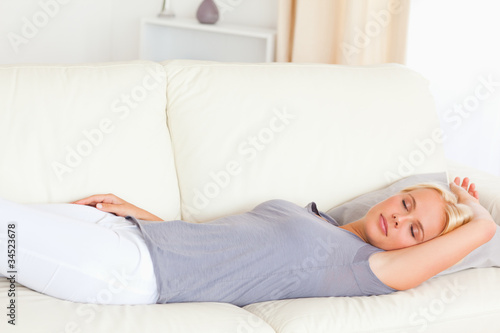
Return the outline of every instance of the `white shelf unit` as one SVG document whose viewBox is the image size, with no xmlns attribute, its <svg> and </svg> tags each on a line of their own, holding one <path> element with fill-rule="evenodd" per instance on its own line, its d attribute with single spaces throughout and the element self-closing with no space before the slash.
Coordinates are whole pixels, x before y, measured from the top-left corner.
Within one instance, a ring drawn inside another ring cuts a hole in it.
<svg viewBox="0 0 500 333">
<path fill-rule="evenodd" d="M 170 18 L 143 18 L 141 22 L 140 51 L 140 58 L 145 60 L 160 61 L 172 59 L 188 59 L 233 62 L 274 62 L 276 30 L 257 27 L 224 24 L 220 22 L 213 25 L 203 24 L 194 19 Z"/>
</svg>

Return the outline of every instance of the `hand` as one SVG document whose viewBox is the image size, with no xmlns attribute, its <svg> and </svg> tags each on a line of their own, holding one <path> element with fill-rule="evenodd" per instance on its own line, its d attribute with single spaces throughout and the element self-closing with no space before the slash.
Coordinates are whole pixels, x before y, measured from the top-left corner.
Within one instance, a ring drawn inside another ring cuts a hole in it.
<svg viewBox="0 0 500 333">
<path fill-rule="evenodd" d="M 496 226 L 494 221 L 491 215 L 487 209 L 482 206 L 479 202 L 479 196 L 474 183 L 469 184 L 469 180 L 467 177 L 463 179 L 462 184 L 460 184 L 460 178 L 456 177 L 453 183 L 450 183 L 450 188 L 453 193 L 457 195 L 459 203 L 469 206 L 472 210 L 473 215 L 472 219 L 469 223 L 480 221 L 487 221 L 490 225 L 490 230 L 494 234 L 496 230 Z"/>
<path fill-rule="evenodd" d="M 457 196 L 459 203 L 465 203 L 470 200 L 475 201 L 473 202 L 479 203 L 479 195 L 474 183 L 469 184 L 469 178 L 465 177 L 460 186 L 460 178 L 456 176 L 453 183 L 450 183 L 450 188 L 453 193 Z"/>
<path fill-rule="evenodd" d="M 131 204 L 120 198 L 112 194 L 98 194 L 72 202 L 72 204 L 88 205 L 96 208 L 105 212 L 113 213 L 113 214 L 124 217 L 129 215 L 134 217 L 138 219 L 152 221 L 163 221 L 160 218 L 136 206 Z"/>
</svg>

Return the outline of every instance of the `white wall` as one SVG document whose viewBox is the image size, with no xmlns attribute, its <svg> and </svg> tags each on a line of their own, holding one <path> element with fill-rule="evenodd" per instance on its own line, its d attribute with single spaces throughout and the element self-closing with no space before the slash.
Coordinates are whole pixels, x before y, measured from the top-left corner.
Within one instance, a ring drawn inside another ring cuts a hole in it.
<svg viewBox="0 0 500 333">
<path fill-rule="evenodd" d="M 500 176 L 500 43 L 498 43 L 500 0 L 413 0 L 411 9 L 408 42 L 407 65 L 421 73 L 430 80 L 432 91 L 435 97 L 442 127 L 446 134 L 445 151 L 448 157 L 460 162 Z"/>
<path fill-rule="evenodd" d="M 139 22 L 141 17 L 156 16 L 161 9 L 163 0 L 0 0 L 0 64 L 21 63 L 63 63 L 96 62 L 119 60 L 130 60 L 138 58 L 139 36 Z M 219 4 L 221 15 L 220 23 L 241 24 L 272 28 L 276 27 L 277 7 L 277 0 L 216 0 Z M 178 17 L 194 17 L 201 0 L 172 0 L 172 6 Z"/>
</svg>

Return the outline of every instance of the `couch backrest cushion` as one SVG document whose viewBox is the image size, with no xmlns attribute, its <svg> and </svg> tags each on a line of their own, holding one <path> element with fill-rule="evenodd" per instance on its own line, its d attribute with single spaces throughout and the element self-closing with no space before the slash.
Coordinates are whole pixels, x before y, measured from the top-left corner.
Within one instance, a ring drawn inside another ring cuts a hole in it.
<svg viewBox="0 0 500 333">
<path fill-rule="evenodd" d="M 22 202 L 67 202 L 96 193 L 113 193 L 166 219 L 172 219 L 180 216 L 179 194 L 169 134 L 166 124 L 165 110 L 166 100 L 165 92 L 166 84 L 164 68 L 156 62 L 138 62 L 79 65 L 20 65 L 0 67 L 0 159 L 0 197 Z"/>
<path fill-rule="evenodd" d="M 314 200 L 323 211 L 363 193 L 377 189 L 403 177 L 416 173 L 445 171 L 442 144 L 443 138 L 427 83 L 421 76 L 401 65 L 393 64 L 362 67 L 310 64 L 240 64 L 174 60 L 163 63 L 167 73 L 167 117 L 172 139 L 181 194 L 182 213 L 184 218 L 191 221 L 206 221 L 223 215 L 245 211 L 266 200 L 276 198 L 288 200 L 303 205 Z"/>
</svg>

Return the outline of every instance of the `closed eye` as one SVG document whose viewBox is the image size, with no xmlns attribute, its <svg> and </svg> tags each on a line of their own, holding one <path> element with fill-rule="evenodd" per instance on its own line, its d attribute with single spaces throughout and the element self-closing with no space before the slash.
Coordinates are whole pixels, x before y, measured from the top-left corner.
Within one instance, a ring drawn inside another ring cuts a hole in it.
<svg viewBox="0 0 500 333">
<path fill-rule="evenodd" d="M 412 224 L 411 229 L 411 233 L 413 238 L 415 238 L 414 229 Z"/>
<path fill-rule="evenodd" d="M 407 210 L 408 212 L 408 207 L 405 200 L 403 198 L 402 203 L 406 211 Z"/>
</svg>

